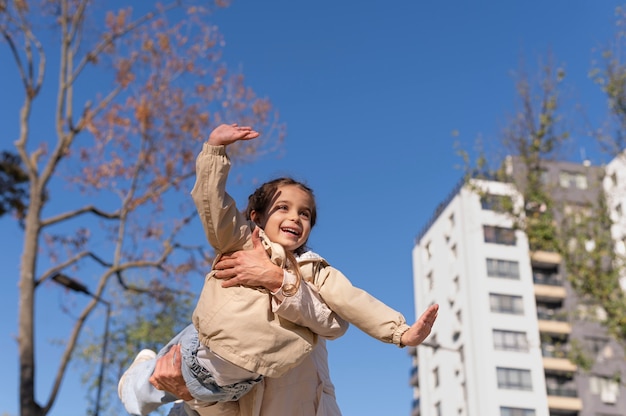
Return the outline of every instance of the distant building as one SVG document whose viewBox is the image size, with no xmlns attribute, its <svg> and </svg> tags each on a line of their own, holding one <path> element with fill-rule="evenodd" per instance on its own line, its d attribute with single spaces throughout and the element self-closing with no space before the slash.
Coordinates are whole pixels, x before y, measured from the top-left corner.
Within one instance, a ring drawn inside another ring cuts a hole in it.
<svg viewBox="0 0 626 416">
<path fill-rule="evenodd" d="M 510 198 L 513 204 L 524 204 L 521 194 L 512 183 L 495 180 L 472 179 L 470 183 L 461 182 L 437 209 L 434 216 L 417 238 L 413 253 L 414 282 L 416 310 L 421 311 L 433 303 L 440 303 L 440 313 L 432 334 L 425 344 L 412 350 L 414 366 L 411 375 L 414 397 L 412 416 L 626 416 L 626 386 L 614 379 L 617 372 L 626 377 L 626 363 L 622 347 L 608 337 L 606 331 L 596 323 L 580 317 L 584 309 L 569 285 L 561 256 L 555 252 L 529 250 L 527 234 L 515 228 L 511 215 L 500 211 L 502 198 Z M 550 195 L 567 216 L 583 215 L 589 208 L 589 201 L 597 201 L 600 185 L 604 186 L 615 225 L 611 231 L 617 251 L 626 254 L 626 189 L 626 163 L 618 158 L 606 166 L 607 175 L 601 184 L 602 168 L 581 164 L 545 161 L 542 180 L 551 190 Z M 569 359 L 574 344 L 592 352 L 595 363 L 590 371 L 583 371 Z M 514 159 L 509 158 L 506 165 L 508 174 L 523 179 L 523 166 Z"/>
</svg>

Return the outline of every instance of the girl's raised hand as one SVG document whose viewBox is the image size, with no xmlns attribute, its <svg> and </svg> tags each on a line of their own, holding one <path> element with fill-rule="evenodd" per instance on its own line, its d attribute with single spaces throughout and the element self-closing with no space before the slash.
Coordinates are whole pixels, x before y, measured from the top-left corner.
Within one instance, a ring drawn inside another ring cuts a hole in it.
<svg viewBox="0 0 626 416">
<path fill-rule="evenodd" d="M 260 134 L 248 126 L 239 126 L 236 124 L 224 124 L 220 125 L 213 130 L 209 136 L 208 143 L 215 146 L 223 145 L 227 145 L 240 140 L 249 140 L 257 138 Z"/>
</svg>

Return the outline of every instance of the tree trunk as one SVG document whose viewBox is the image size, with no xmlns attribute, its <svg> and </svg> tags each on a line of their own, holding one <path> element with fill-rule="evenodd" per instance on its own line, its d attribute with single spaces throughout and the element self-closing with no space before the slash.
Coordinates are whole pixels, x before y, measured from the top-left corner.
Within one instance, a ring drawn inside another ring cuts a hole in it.
<svg viewBox="0 0 626 416">
<path fill-rule="evenodd" d="M 30 203 L 25 223 L 24 243 L 20 269 L 19 292 L 19 306 L 18 341 L 20 372 L 20 416 L 44 416 L 43 408 L 35 401 L 35 371 L 34 348 L 34 319 L 35 315 L 34 306 L 35 286 L 36 280 L 35 276 L 40 224 L 39 220 L 42 203 L 41 195 L 38 191 L 38 184 L 31 183 Z"/>
</svg>

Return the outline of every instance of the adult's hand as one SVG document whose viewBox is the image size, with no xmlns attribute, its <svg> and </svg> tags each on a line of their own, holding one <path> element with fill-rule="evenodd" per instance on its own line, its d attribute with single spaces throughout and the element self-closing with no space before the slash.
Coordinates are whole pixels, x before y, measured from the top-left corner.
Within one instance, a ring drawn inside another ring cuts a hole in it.
<svg viewBox="0 0 626 416">
<path fill-rule="evenodd" d="M 402 344 L 408 346 L 416 346 L 422 343 L 427 338 L 431 331 L 438 314 L 438 310 L 439 306 L 436 304 L 430 306 L 410 328 L 402 335 L 401 340 Z"/>
<path fill-rule="evenodd" d="M 219 279 L 223 279 L 222 287 L 230 287 L 240 285 L 255 287 L 263 287 L 274 293 L 281 288 L 283 281 L 283 270 L 278 266 L 272 263 L 262 244 L 259 234 L 259 228 L 255 227 L 252 236 L 253 248 L 248 250 L 242 250 L 229 254 L 222 255 L 220 259 L 215 265 L 214 269 L 216 270 L 214 276 Z"/>
<path fill-rule="evenodd" d="M 175 345 L 164 355 L 157 360 L 155 369 L 149 380 L 152 385 L 157 389 L 167 391 L 184 400 L 189 401 L 193 399 L 186 385 L 182 374 L 181 367 L 182 360 L 181 359 L 180 345 Z"/>
</svg>

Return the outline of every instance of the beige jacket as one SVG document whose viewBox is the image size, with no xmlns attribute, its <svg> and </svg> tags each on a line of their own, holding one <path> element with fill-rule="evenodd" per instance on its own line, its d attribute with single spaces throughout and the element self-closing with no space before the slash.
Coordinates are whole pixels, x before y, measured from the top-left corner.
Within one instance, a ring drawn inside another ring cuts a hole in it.
<svg viewBox="0 0 626 416">
<path fill-rule="evenodd" d="M 237 287 L 223 288 L 219 279 L 214 278 L 213 270 L 207 276 L 191 320 L 198 331 L 199 340 L 213 352 L 225 359 L 249 371 L 272 377 L 278 377 L 301 362 L 311 352 L 318 336 L 307 328 L 285 319 L 272 311 L 272 295 L 266 290 L 241 286 Z M 252 225 L 238 210 L 233 199 L 224 191 L 230 164 L 223 146 L 213 146 L 205 144 L 196 162 L 196 181 L 192 194 L 207 237 L 216 252 L 216 262 L 225 253 L 252 248 L 251 237 Z M 271 243 L 261 234 L 265 246 L 273 262 L 279 266 L 283 266 L 285 256 L 282 246 Z"/>
</svg>

